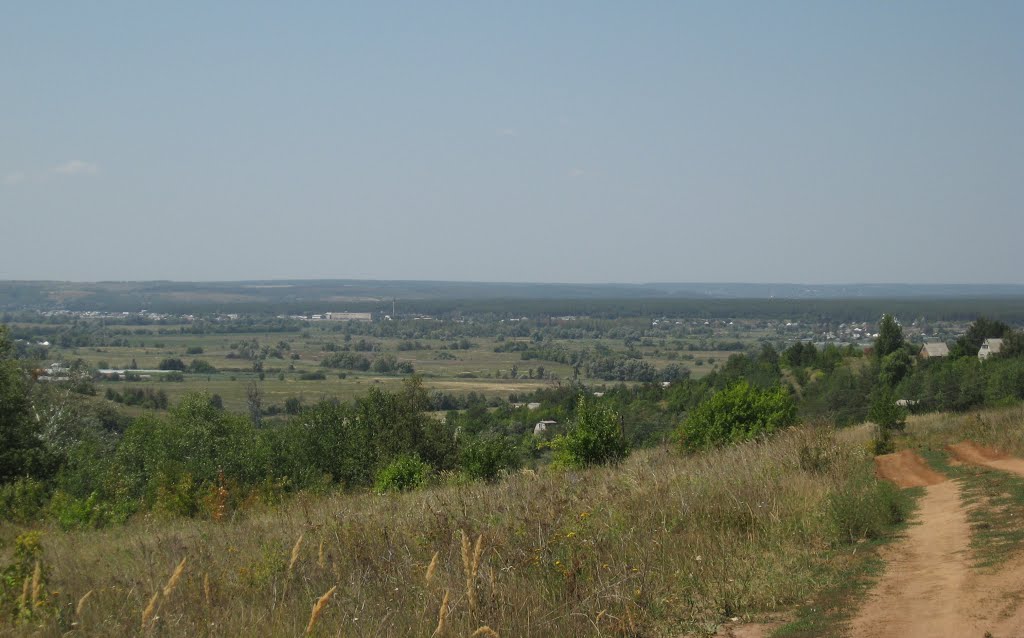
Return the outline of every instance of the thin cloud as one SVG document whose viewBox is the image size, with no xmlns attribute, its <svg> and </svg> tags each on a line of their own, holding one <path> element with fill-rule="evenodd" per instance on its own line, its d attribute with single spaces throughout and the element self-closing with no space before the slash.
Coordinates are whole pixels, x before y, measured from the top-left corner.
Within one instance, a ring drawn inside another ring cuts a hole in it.
<svg viewBox="0 0 1024 638">
<path fill-rule="evenodd" d="M 518 130 L 511 128 L 504 128 L 496 130 L 496 135 L 501 136 L 518 137 Z"/>
<path fill-rule="evenodd" d="M 99 168 L 96 164 L 80 160 L 71 160 L 55 166 L 52 172 L 63 175 L 93 175 L 99 172 Z"/>
<path fill-rule="evenodd" d="M 569 177 L 574 178 L 582 177 L 587 173 L 582 169 L 577 167 L 570 169 L 568 173 Z"/>
<path fill-rule="evenodd" d="M 14 171 L 3 176 L 2 181 L 4 185 L 12 186 L 20 184 L 27 180 L 27 175 L 21 171 Z"/>
</svg>

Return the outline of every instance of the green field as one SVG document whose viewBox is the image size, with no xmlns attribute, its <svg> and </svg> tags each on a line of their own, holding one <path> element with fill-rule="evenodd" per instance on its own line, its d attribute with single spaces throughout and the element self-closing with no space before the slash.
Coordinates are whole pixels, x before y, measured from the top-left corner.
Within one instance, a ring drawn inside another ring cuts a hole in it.
<svg viewBox="0 0 1024 638">
<path fill-rule="evenodd" d="M 216 368 L 218 373 L 202 374 L 185 373 L 183 381 L 165 381 L 158 374 L 142 381 L 96 381 L 98 396 L 103 396 L 108 388 L 123 392 L 125 388 L 164 390 L 172 404 L 186 393 L 200 391 L 220 395 L 227 409 L 243 411 L 247 408 L 246 388 L 255 380 L 260 386 L 264 409 L 296 396 L 307 403 L 326 398 L 348 399 L 364 393 L 371 387 L 394 388 L 407 376 L 327 368 L 320 365 L 331 347 L 346 348 L 345 337 L 334 324 L 323 323 L 295 332 L 180 334 L 181 326 L 158 326 L 161 331 L 175 334 L 157 334 L 156 326 L 118 326 L 118 335 L 128 343 L 116 346 L 92 347 L 50 347 L 49 360 L 81 361 L 94 368 L 153 370 L 165 359 L 181 359 L 186 365 L 199 358 Z M 399 349 L 403 339 L 353 336 L 347 344 L 352 349 L 362 338 L 373 345 L 373 352 L 357 352 L 371 359 L 382 354 L 393 354 L 400 362 L 410 362 L 428 389 L 458 395 L 473 393 L 506 398 L 511 394 L 521 394 L 574 378 L 574 369 L 570 364 L 540 360 L 523 360 L 519 352 L 495 352 L 496 346 L 513 341 L 529 342 L 527 338 L 500 340 L 494 337 L 471 337 L 469 349 L 449 349 L 450 341 L 439 339 L 416 339 L 417 349 Z M 689 370 L 692 378 L 701 378 L 726 361 L 733 351 L 689 350 L 697 340 L 649 339 L 631 347 L 658 370 L 673 363 Z M 603 348 L 616 354 L 627 351 L 622 339 L 589 339 L 549 339 L 546 343 L 572 350 Z M 767 331 L 731 328 L 713 336 L 719 340 L 741 341 L 753 348 L 758 338 L 768 336 Z M 255 341 L 258 349 L 266 346 L 279 351 L 281 358 L 271 355 L 261 360 L 263 380 L 254 366 L 255 359 L 242 358 L 242 344 Z M 324 380 L 302 379 L 303 374 L 324 372 Z M 587 379 L 592 384 L 602 384 L 601 379 Z M 544 369 L 544 378 L 539 378 L 539 367 Z M 129 408 L 129 412 L 140 413 L 140 408 Z"/>
</svg>

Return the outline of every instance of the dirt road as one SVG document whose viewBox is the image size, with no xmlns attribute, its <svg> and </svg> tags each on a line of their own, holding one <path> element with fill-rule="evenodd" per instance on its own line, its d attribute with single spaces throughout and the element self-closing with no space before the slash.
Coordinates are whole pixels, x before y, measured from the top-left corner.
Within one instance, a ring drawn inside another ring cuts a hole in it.
<svg viewBox="0 0 1024 638">
<path fill-rule="evenodd" d="M 1024 476 L 1024 459 L 1012 457 L 996 450 L 978 445 L 970 441 L 966 441 L 946 447 L 948 451 L 961 462 L 983 466 Z"/>
<path fill-rule="evenodd" d="M 919 456 L 910 451 L 876 458 L 877 474 L 905 487 L 925 486 L 926 494 L 921 498 L 916 518 L 903 539 L 884 548 L 885 572 L 865 603 L 849 624 L 849 635 L 855 638 L 889 638 L 982 637 L 989 631 L 994 638 L 1024 635 L 1024 560 L 1016 560 L 994 573 L 982 573 L 971 568 L 970 529 L 958 485 L 931 470 Z"/>
</svg>

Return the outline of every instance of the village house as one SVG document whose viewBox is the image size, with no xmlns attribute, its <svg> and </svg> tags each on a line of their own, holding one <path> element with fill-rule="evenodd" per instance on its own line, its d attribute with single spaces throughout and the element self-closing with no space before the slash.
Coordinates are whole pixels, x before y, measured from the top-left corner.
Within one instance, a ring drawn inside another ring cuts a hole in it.
<svg viewBox="0 0 1024 638">
<path fill-rule="evenodd" d="M 541 420 L 535 424 L 534 431 L 534 436 L 539 436 L 543 435 L 547 431 L 549 427 L 557 425 L 557 421 L 553 420 Z"/>
<path fill-rule="evenodd" d="M 1001 350 L 1003 343 L 1003 339 L 995 338 L 989 338 L 984 341 L 977 355 L 980 360 L 984 360 L 994 354 L 998 354 Z"/>
<path fill-rule="evenodd" d="M 940 358 L 949 356 L 949 349 L 946 343 L 942 342 L 929 342 L 922 345 L 919 355 L 922 359 Z"/>
</svg>

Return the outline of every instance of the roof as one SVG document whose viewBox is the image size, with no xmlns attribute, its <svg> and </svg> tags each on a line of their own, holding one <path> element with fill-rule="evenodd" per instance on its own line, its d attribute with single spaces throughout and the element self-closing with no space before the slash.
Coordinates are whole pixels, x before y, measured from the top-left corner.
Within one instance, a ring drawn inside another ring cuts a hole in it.
<svg viewBox="0 0 1024 638">
<path fill-rule="evenodd" d="M 982 350 L 989 350 L 991 354 L 1000 353 L 1003 342 L 1003 339 L 999 338 L 990 338 L 985 340 L 985 341 L 982 345 Z"/>
<path fill-rule="evenodd" d="M 927 354 L 928 357 L 944 357 L 949 355 L 949 350 L 947 344 L 942 342 L 930 342 L 923 345 L 923 352 Z"/>
</svg>

